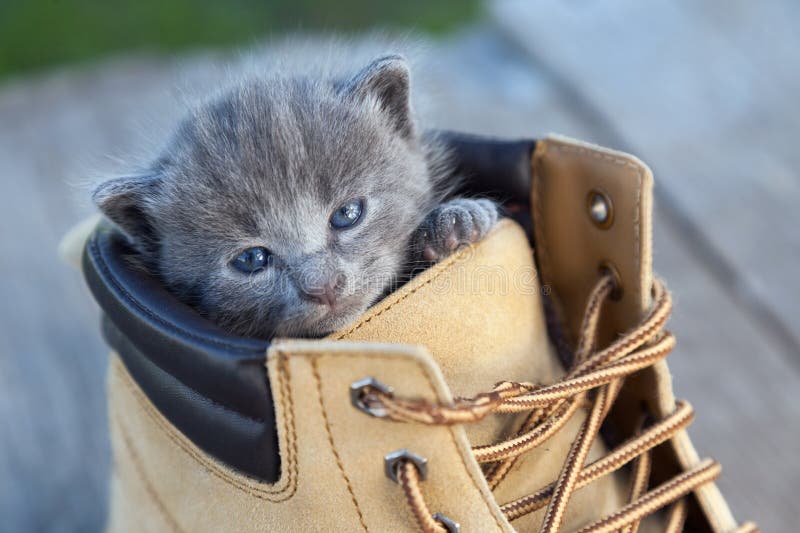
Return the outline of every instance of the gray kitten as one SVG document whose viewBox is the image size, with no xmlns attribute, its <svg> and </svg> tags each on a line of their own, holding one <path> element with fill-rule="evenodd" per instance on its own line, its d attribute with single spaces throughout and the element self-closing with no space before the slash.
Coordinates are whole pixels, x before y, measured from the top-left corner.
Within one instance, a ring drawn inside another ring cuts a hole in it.
<svg viewBox="0 0 800 533">
<path fill-rule="evenodd" d="M 408 276 L 415 266 L 439 261 L 461 245 L 480 239 L 497 221 L 497 206 L 489 200 L 455 199 L 443 203 L 448 190 L 444 179 L 453 176 L 446 151 L 434 136 L 419 135 L 411 113 L 409 67 L 401 56 L 388 56 L 375 60 L 349 80 L 277 76 L 267 79 L 251 79 L 193 111 L 185 118 L 162 154 L 145 172 L 104 182 L 93 191 L 93 199 L 105 215 L 125 232 L 147 270 L 159 277 L 174 294 L 232 333 L 249 336 L 320 336 L 347 325 Z"/>
</svg>

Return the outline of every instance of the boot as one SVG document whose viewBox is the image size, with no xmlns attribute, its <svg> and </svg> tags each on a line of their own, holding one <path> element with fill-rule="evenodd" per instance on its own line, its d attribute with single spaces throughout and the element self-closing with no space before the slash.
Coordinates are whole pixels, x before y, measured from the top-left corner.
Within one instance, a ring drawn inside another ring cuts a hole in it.
<svg viewBox="0 0 800 533">
<path fill-rule="evenodd" d="M 82 259 L 86 279 L 103 310 L 103 332 L 112 349 L 108 381 L 109 411 L 114 463 L 109 531 L 582 531 L 758 531 L 753 524 L 738 525 L 714 483 L 721 467 L 712 460 L 698 458 L 685 429 L 694 418 L 689 403 L 675 400 L 665 359 L 676 343 L 665 327 L 671 308 L 670 294 L 651 270 L 652 175 L 646 166 L 631 156 L 562 138 L 507 143 L 454 135 L 450 137 L 469 193 L 502 197 L 512 217 L 502 220 L 485 239 L 428 269 L 368 311 L 359 321 L 323 339 L 261 341 L 230 336 L 169 295 L 158 283 L 124 263 L 125 243 L 111 227 L 99 225 L 87 241 Z"/>
</svg>

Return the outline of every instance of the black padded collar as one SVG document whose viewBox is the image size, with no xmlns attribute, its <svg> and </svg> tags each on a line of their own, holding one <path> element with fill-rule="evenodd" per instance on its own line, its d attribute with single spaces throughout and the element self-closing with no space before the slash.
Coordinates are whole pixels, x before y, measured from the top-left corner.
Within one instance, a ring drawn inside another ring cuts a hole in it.
<svg viewBox="0 0 800 533">
<path fill-rule="evenodd" d="M 131 252 L 121 236 L 109 225 L 101 223 L 87 242 L 83 258 L 84 276 L 103 312 L 103 332 L 108 343 L 117 352 L 133 378 L 156 407 L 171 423 L 208 454 L 245 474 L 266 482 L 276 482 L 281 472 L 271 392 L 269 388 L 265 363 L 269 342 L 229 335 L 172 296 L 160 283 L 129 264 L 124 257 Z M 453 133 L 442 133 L 441 137 L 451 146 L 458 163 L 458 171 L 464 178 L 464 193 L 488 195 L 503 201 L 527 204 L 530 185 L 530 161 L 534 141 L 503 141 Z"/>
<path fill-rule="evenodd" d="M 536 141 L 528 140 L 509 141 L 468 134 L 452 132 L 442 132 L 440 137 L 451 147 L 457 162 L 456 172 L 464 179 L 463 191 L 468 194 L 483 195 L 492 197 L 502 202 L 511 202 L 519 204 L 529 204 L 531 181 L 531 158 Z"/>
</svg>

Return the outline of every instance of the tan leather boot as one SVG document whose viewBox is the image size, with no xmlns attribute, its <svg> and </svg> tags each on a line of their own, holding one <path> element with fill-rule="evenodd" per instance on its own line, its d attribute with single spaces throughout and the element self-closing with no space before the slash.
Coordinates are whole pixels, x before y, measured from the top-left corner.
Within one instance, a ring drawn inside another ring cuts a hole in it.
<svg viewBox="0 0 800 533">
<path fill-rule="evenodd" d="M 114 463 L 110 531 L 416 531 L 538 531 L 755 531 L 753 524 L 738 526 L 714 483 L 720 465 L 698 457 L 685 430 L 693 418 L 689 403 L 674 400 L 666 358 L 676 341 L 664 328 L 671 307 L 669 293 L 651 272 L 652 175 L 645 165 L 631 156 L 561 138 L 512 143 L 452 137 L 471 191 L 504 197 L 517 220 L 503 220 L 483 241 L 432 267 L 367 312 L 358 322 L 321 340 L 279 340 L 271 343 L 228 336 L 168 295 L 156 282 L 128 268 L 121 257 L 126 247 L 111 228 L 99 226 L 86 245 L 83 264 L 87 280 L 104 311 L 104 333 L 113 350 L 108 385 Z"/>
</svg>

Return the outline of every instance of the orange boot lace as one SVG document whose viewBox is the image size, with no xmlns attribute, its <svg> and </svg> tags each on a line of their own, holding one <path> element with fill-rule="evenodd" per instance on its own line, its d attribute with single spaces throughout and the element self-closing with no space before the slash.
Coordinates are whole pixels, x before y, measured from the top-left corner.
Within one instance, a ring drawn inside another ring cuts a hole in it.
<svg viewBox="0 0 800 533">
<path fill-rule="evenodd" d="M 671 311 L 671 297 L 661 282 L 656 279 L 653 289 L 653 305 L 639 326 L 597 352 L 595 346 L 602 306 L 611 295 L 616 284 L 610 273 L 599 280 L 588 299 L 572 366 L 562 380 L 546 387 L 529 383 L 501 382 L 490 391 L 468 398 L 457 399 L 452 405 L 435 404 L 424 400 L 399 398 L 386 388 L 367 385 L 361 389 L 360 401 L 373 413 L 393 421 L 437 425 L 467 424 L 477 422 L 494 413 L 528 413 L 519 432 L 513 437 L 495 444 L 472 447 L 475 459 L 484 466 L 489 485 L 493 490 L 522 454 L 541 445 L 561 429 L 582 406 L 588 405 L 588 415 L 577 433 L 557 479 L 540 490 L 501 505 L 501 511 L 511 521 L 547 506 L 540 532 L 559 532 L 571 496 L 578 489 L 633 462 L 630 501 L 623 508 L 580 529 L 580 533 L 636 532 L 641 519 L 669 505 L 665 523 L 668 532 L 681 532 L 688 510 L 686 496 L 699 487 L 716 479 L 721 471 L 720 464 L 709 459 L 648 491 L 652 449 L 668 440 L 690 424 L 694 417 L 692 408 L 687 402 L 677 401 L 675 411 L 659 421 L 645 425 L 643 421 L 637 433 L 596 461 L 585 464 L 590 449 L 624 382 L 625 378 L 664 359 L 676 345 L 673 335 L 663 329 Z M 392 465 L 394 477 L 402 487 L 410 510 L 420 529 L 426 532 L 458 531 L 455 521 L 429 511 L 422 489 L 423 473 L 418 462 L 401 457 Z M 738 533 L 759 531 L 755 525 L 747 523 L 739 528 Z"/>
</svg>

